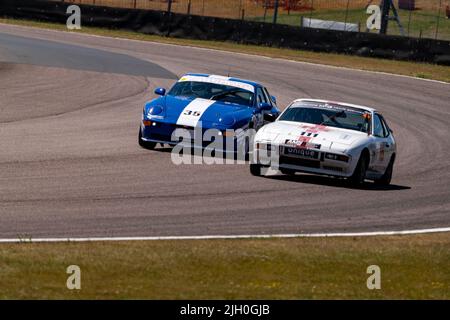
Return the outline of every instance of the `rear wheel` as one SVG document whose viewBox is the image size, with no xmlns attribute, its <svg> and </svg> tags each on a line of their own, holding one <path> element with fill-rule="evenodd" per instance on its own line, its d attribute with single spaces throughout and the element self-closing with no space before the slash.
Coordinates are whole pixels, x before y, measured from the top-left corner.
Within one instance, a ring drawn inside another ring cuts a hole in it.
<svg viewBox="0 0 450 320">
<path fill-rule="evenodd" d="M 369 159 L 367 155 L 364 151 L 361 155 L 357 165 L 353 174 L 349 179 L 350 183 L 354 186 L 361 186 L 364 182 L 365 179 L 369 161 Z"/>
<path fill-rule="evenodd" d="M 280 169 L 280 172 L 285 175 L 295 175 L 296 173 L 296 171 L 295 170 L 287 169 Z"/>
<path fill-rule="evenodd" d="M 155 142 L 151 142 L 145 141 L 142 139 L 142 133 L 140 129 L 139 128 L 138 141 L 139 145 L 143 148 L 147 149 L 152 150 L 156 147 L 156 143 Z"/>
<path fill-rule="evenodd" d="M 254 176 L 261 176 L 261 165 L 259 164 L 250 164 L 250 173 Z"/>
<path fill-rule="evenodd" d="M 393 157 L 390 161 L 388 166 L 383 176 L 379 179 L 375 180 L 375 184 L 382 186 L 386 186 L 390 185 L 392 178 L 393 173 L 393 169 L 395 158 Z"/>
</svg>

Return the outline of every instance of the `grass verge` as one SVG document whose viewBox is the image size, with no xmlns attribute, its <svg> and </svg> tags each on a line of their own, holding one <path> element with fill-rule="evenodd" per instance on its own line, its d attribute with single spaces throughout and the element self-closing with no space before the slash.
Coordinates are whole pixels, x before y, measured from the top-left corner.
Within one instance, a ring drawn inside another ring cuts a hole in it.
<svg viewBox="0 0 450 320">
<path fill-rule="evenodd" d="M 226 240 L 73 243 L 43 244 L 4 244 L 0 246 L 0 298 L 24 299 L 47 298 L 91 299 L 96 298 L 126 299 L 133 298 L 156 299 L 349 299 L 450 299 L 450 233 L 410 236 L 354 238 L 320 238 Z M 81 290 L 70 291 L 66 287 L 66 268 L 70 265 L 78 265 L 81 269 Z M 366 284 L 368 276 L 366 272 L 369 265 L 378 265 L 381 269 L 381 290 L 368 290 Z"/>
<path fill-rule="evenodd" d="M 406 35 L 413 37 L 435 38 L 443 40 L 450 40 L 450 19 L 446 19 L 444 10 L 441 14 L 438 25 L 437 22 L 438 11 L 422 10 L 408 11 L 410 10 L 398 10 L 399 16 Z M 365 30 L 368 16 L 364 7 L 356 9 L 350 9 L 347 13 L 345 9 L 323 10 L 318 10 L 311 12 L 305 12 L 286 14 L 280 14 L 278 18 L 278 23 L 300 26 L 301 17 L 312 18 L 331 21 L 338 21 L 342 22 L 355 23 L 360 25 L 360 30 Z M 388 35 L 401 35 L 400 29 L 395 21 L 389 22 Z M 263 21 L 263 17 L 257 17 L 253 19 L 259 21 Z"/>
<path fill-rule="evenodd" d="M 238 44 L 229 42 L 194 40 L 171 38 L 152 35 L 147 35 L 135 32 L 127 31 L 88 27 L 84 27 L 79 31 L 68 31 L 65 25 L 61 24 L 23 20 L 0 18 L 0 23 L 26 26 L 71 32 L 75 32 L 105 36 L 147 41 L 198 47 L 223 50 L 233 52 L 245 53 L 304 62 L 351 68 L 370 71 L 377 71 L 416 77 L 424 79 L 431 79 L 450 82 L 450 67 L 431 64 L 420 63 L 361 57 L 338 54 L 321 53 L 268 47 Z"/>
</svg>

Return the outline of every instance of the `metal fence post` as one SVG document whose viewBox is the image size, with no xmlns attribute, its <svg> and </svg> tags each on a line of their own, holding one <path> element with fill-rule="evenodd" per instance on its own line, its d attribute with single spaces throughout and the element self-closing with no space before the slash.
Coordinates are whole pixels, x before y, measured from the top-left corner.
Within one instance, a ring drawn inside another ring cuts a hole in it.
<svg viewBox="0 0 450 320">
<path fill-rule="evenodd" d="M 389 14 L 392 0 L 383 0 L 382 5 L 381 15 L 382 15 L 381 19 L 381 23 L 380 34 L 386 34 L 387 32 L 388 25 L 389 19 Z"/>
<path fill-rule="evenodd" d="M 242 0 L 239 0 L 238 17 L 241 17 L 242 11 Z"/>
<path fill-rule="evenodd" d="M 439 38 L 438 37 L 439 25 L 440 21 L 440 17 L 442 6 L 442 0 L 440 0 L 439 9 L 437 17 L 437 21 L 436 30 L 435 39 Z"/>
<path fill-rule="evenodd" d="M 264 22 L 266 22 L 267 12 L 268 0 L 265 0 L 264 7 Z"/>
<path fill-rule="evenodd" d="M 314 4 L 314 0 L 312 0 L 311 3 L 311 8 L 310 12 L 309 25 L 308 27 L 311 27 L 311 22 L 313 14 Z"/>
<path fill-rule="evenodd" d="M 350 0 L 347 0 L 346 12 L 345 17 L 344 31 L 348 30 L 347 29 L 347 22 L 348 18 L 349 4 Z"/>
<path fill-rule="evenodd" d="M 172 0 L 168 0 L 168 6 L 167 11 L 170 15 L 172 8 Z"/>
<path fill-rule="evenodd" d="M 275 0 L 274 16 L 273 17 L 273 24 L 276 24 L 277 23 L 278 11 L 279 4 L 279 0 Z"/>
<path fill-rule="evenodd" d="M 408 27 L 408 38 L 410 35 L 410 28 L 412 15 L 412 11 L 413 11 L 411 7 L 409 11 Z"/>
</svg>

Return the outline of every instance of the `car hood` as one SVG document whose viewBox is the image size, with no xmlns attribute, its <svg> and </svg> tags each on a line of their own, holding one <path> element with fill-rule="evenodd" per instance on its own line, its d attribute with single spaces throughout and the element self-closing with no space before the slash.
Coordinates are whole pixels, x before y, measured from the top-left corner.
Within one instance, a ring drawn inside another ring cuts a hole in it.
<svg viewBox="0 0 450 320">
<path fill-rule="evenodd" d="M 194 110 L 196 105 L 200 104 L 207 105 L 202 111 L 198 120 L 201 121 L 203 126 L 211 127 L 214 126 L 231 128 L 243 121 L 247 121 L 253 115 L 253 108 L 245 106 L 227 103 L 206 99 L 194 99 L 186 97 L 180 97 L 166 96 L 159 99 L 158 104 L 163 106 L 164 112 L 164 117 L 166 122 L 176 123 L 179 121 L 180 115 L 184 112 L 187 106 L 191 106 Z"/>
<path fill-rule="evenodd" d="M 356 144 L 368 138 L 366 133 L 345 129 L 326 126 L 321 126 L 304 123 L 284 121 L 277 121 L 267 125 L 258 133 L 258 140 L 269 140 L 280 144 L 284 144 L 288 141 L 307 141 L 312 144 L 320 144 L 322 149 L 333 149 L 343 151 Z"/>
</svg>

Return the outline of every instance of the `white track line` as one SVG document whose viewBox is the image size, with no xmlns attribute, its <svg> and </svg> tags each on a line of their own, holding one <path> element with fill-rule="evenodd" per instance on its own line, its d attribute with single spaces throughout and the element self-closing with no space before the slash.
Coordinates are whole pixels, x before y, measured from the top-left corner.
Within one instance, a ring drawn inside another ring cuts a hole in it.
<svg viewBox="0 0 450 320">
<path fill-rule="evenodd" d="M 362 69 L 338 66 L 302 61 L 294 60 L 287 58 L 280 58 L 241 52 L 237 52 L 229 50 L 216 49 L 186 44 L 183 45 L 179 44 L 167 43 L 149 40 L 141 40 L 118 37 L 101 35 L 79 32 L 74 32 L 50 29 L 43 27 L 34 27 L 18 25 L 6 23 L 0 23 L 0 26 L 21 28 L 26 29 L 40 30 L 57 33 L 67 33 L 87 37 L 93 37 L 109 39 L 114 39 L 124 41 L 129 41 L 133 42 L 177 47 L 186 47 L 194 49 L 224 53 L 229 54 L 240 55 L 271 60 L 280 60 L 292 63 L 308 65 L 327 68 L 368 73 L 411 79 L 448 85 L 450 84 L 449 82 L 431 79 L 427 79 L 411 76 L 379 71 L 366 70 Z M 49 41 L 62 42 L 57 40 L 51 40 Z M 295 50 L 298 51 L 308 51 L 306 50 Z M 353 55 L 357 58 L 361 56 Z M 398 60 L 389 60 L 393 62 Z"/>
<path fill-rule="evenodd" d="M 151 237 L 102 237 L 80 238 L 38 238 L 34 239 L 30 238 L 22 238 L 0 239 L 0 243 L 46 243 L 69 242 L 101 242 L 124 241 L 147 241 L 170 240 L 202 240 L 247 239 L 266 239 L 289 238 L 317 238 L 340 237 L 358 237 L 381 236 L 389 236 L 412 235 L 434 233 L 450 232 L 450 227 L 444 228 L 422 229 L 413 230 L 378 232 L 365 232 L 343 233 L 323 233 L 301 234 L 248 235 L 222 235 L 200 236 L 173 236 Z"/>
</svg>

